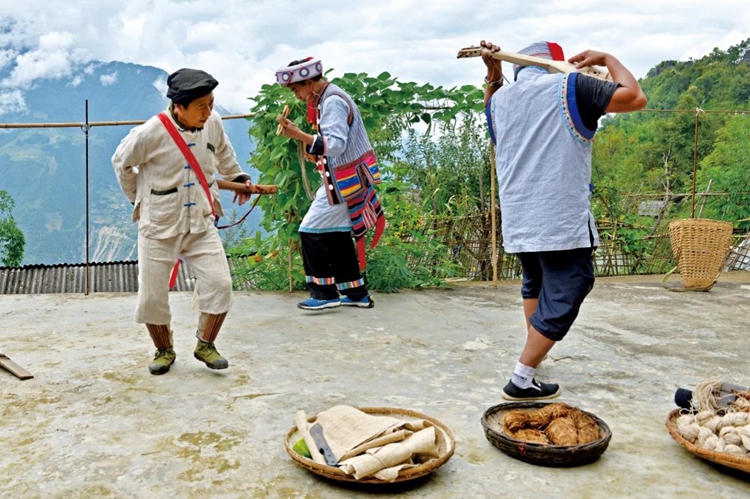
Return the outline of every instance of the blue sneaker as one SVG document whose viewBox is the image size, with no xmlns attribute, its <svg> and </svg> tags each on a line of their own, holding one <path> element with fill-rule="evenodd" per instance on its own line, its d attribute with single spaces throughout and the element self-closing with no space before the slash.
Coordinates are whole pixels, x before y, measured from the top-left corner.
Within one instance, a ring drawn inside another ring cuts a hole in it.
<svg viewBox="0 0 750 499">
<path fill-rule="evenodd" d="M 306 310 L 320 310 L 339 307 L 341 304 L 341 300 L 338 298 L 328 300 L 316 299 L 311 297 L 297 304 L 298 308 Z"/>
<path fill-rule="evenodd" d="M 350 307 L 369 308 L 374 308 L 374 302 L 368 293 L 365 297 L 358 301 L 353 300 L 347 296 L 344 296 L 340 299 L 341 305 Z"/>
</svg>

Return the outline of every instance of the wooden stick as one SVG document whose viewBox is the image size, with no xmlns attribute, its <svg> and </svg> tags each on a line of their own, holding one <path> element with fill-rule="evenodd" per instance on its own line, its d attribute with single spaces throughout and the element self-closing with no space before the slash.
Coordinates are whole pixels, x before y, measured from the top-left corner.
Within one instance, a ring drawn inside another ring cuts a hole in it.
<svg viewBox="0 0 750 499">
<path fill-rule="evenodd" d="M 252 184 L 249 189 L 244 183 L 226 181 L 224 180 L 217 180 L 218 188 L 224 190 L 229 190 L 251 194 L 276 194 L 279 186 L 273 185 L 264 185 Z"/>
<path fill-rule="evenodd" d="M 285 105 L 281 114 L 285 118 L 287 118 L 290 113 L 291 110 L 288 105 Z M 283 125 L 279 124 L 276 131 L 276 136 L 280 136 L 283 130 Z"/>
<path fill-rule="evenodd" d="M 9 129 L 42 128 L 82 128 L 87 123 L 79 122 L 70 122 L 66 123 L 0 123 L 0 129 Z M 88 122 L 88 127 L 113 126 L 138 125 L 145 123 L 145 120 L 127 120 L 125 121 L 114 121 L 92 122 Z M 222 116 L 221 120 L 244 119 L 250 119 L 256 116 L 252 112 L 251 114 L 231 115 Z"/>
<path fill-rule="evenodd" d="M 590 66 L 578 69 L 574 64 L 564 61 L 557 61 L 500 50 L 496 52 L 490 52 L 490 56 L 495 59 L 525 66 L 538 66 L 546 70 L 551 73 L 565 73 L 578 72 L 604 80 L 613 81 L 607 69 L 595 66 Z M 482 55 L 482 50 L 487 50 L 482 47 L 472 46 L 459 50 L 457 58 L 461 58 L 478 57 Z"/>
<path fill-rule="evenodd" d="M 706 201 L 706 195 L 710 190 L 711 185 L 712 183 L 712 179 L 710 179 L 707 188 L 702 197 L 701 206 L 698 214 L 698 218 L 701 218 L 702 216 L 703 209 L 705 205 Z"/>
<path fill-rule="evenodd" d="M 497 194 L 495 185 L 496 183 L 495 155 L 495 149 L 494 144 L 490 141 L 490 147 L 491 181 L 491 200 L 492 248 L 492 253 L 493 287 L 497 288 L 498 284 L 497 253 L 496 206 L 496 196 Z"/>
<path fill-rule="evenodd" d="M 290 293 L 294 291 L 293 263 L 293 256 L 294 246 L 291 237 L 288 242 L 289 248 L 288 266 L 289 280 L 289 291 Z"/>
<path fill-rule="evenodd" d="M 0 367 L 4 368 L 17 377 L 22 380 L 30 379 L 34 377 L 32 374 L 14 362 L 6 355 L 0 352 Z"/>
</svg>

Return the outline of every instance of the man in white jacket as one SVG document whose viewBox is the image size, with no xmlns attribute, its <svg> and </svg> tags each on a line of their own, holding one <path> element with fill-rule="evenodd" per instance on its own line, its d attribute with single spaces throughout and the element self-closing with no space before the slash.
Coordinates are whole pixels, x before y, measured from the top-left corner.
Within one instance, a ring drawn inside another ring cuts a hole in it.
<svg viewBox="0 0 750 499">
<path fill-rule="evenodd" d="M 136 322 L 145 324 L 157 351 L 148 371 L 156 375 L 168 372 L 176 356 L 173 347 L 170 310 L 168 300 L 170 274 L 179 258 L 189 262 L 197 277 L 194 302 L 201 313 L 196 334 L 198 341 L 194 356 L 212 369 L 226 369 L 229 362 L 219 354 L 214 343 L 232 302 L 232 283 L 226 255 L 215 224 L 222 212 L 218 188 L 214 180 L 216 171 L 222 179 L 251 185 L 250 177 L 242 171 L 232 147 L 224 131 L 221 119 L 213 110 L 213 90 L 219 83 L 205 71 L 191 69 L 180 69 L 169 76 L 167 96 L 171 102 L 167 111 L 134 128 L 121 142 L 112 158 L 113 166 L 122 190 L 134 206 L 133 220 L 138 221 L 139 287 L 135 318 Z M 205 178 L 210 197 L 200 182 L 201 173 L 192 168 L 166 127 L 173 126 L 194 156 Z M 249 195 L 237 194 L 233 200 L 242 206 L 248 199 Z"/>
</svg>

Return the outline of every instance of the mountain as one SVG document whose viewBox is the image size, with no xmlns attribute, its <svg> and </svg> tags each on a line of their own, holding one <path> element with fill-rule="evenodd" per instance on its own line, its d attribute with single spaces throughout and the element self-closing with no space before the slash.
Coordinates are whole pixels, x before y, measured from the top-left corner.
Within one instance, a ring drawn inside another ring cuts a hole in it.
<svg viewBox="0 0 750 499">
<path fill-rule="evenodd" d="M 648 248 L 647 243 L 635 242 L 656 230 L 652 213 L 640 213 L 638 200 L 644 200 L 646 206 L 660 206 L 659 220 L 676 220 L 695 216 L 732 222 L 736 230 L 750 230 L 750 38 L 724 51 L 719 49 L 699 59 L 684 61 L 663 61 L 650 70 L 640 84 L 649 101 L 648 109 L 635 113 L 609 116 L 597 136 L 592 165 L 592 179 L 596 187 L 594 198 L 595 215 L 632 225 L 632 229 L 616 229 L 617 236 L 626 240 L 629 248 Z"/>
<path fill-rule="evenodd" d="M 27 241 L 23 264 L 82 263 L 86 258 L 86 180 L 88 176 L 89 261 L 98 262 L 136 259 L 137 255 L 137 226 L 131 220 L 131 205 L 119 188 L 110 159 L 121 140 L 133 126 L 93 126 L 88 133 L 88 175 L 86 166 L 86 134 L 81 127 L 51 128 L 0 129 L 0 189 L 7 191 L 15 201 L 14 216 Z M 0 123 L 81 123 L 85 121 L 85 104 L 88 99 L 89 123 L 101 122 L 145 120 L 166 108 L 168 101 L 165 96 L 167 72 L 157 68 L 117 62 L 99 63 L 83 65 L 69 77 L 35 80 L 32 87 L 23 91 L 25 106 L 5 107 L 0 93 Z M 225 120 L 225 128 L 242 167 L 257 180 L 257 175 L 247 164 L 252 148 L 248 134 L 249 123 L 246 119 Z M 258 209 L 243 223 L 246 230 L 255 231 L 261 215 Z M 4 81 L 8 82 L 13 67 L 0 68 L 0 92 Z M 228 213 L 232 213 L 231 194 L 222 192 L 222 203 Z M 216 109 L 222 116 L 232 114 L 217 105 Z M 216 91 L 217 103 L 221 103 L 220 85 Z M 246 206 L 238 209 L 241 215 L 247 210 Z"/>
</svg>

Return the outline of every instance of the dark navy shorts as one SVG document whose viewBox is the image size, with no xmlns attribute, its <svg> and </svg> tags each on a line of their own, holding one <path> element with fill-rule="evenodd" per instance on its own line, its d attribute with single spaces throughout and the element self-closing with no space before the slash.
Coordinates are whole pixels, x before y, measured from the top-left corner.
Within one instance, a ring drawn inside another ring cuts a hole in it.
<svg viewBox="0 0 750 499">
<path fill-rule="evenodd" d="M 521 263 L 523 272 L 522 295 L 523 299 L 538 299 L 538 306 L 530 318 L 530 323 L 537 331 L 550 340 L 559 341 L 566 335 L 578 315 L 581 304 L 593 287 L 594 281 L 593 247 L 570 250 L 529 253 L 521 253 L 517 255 Z"/>
</svg>

